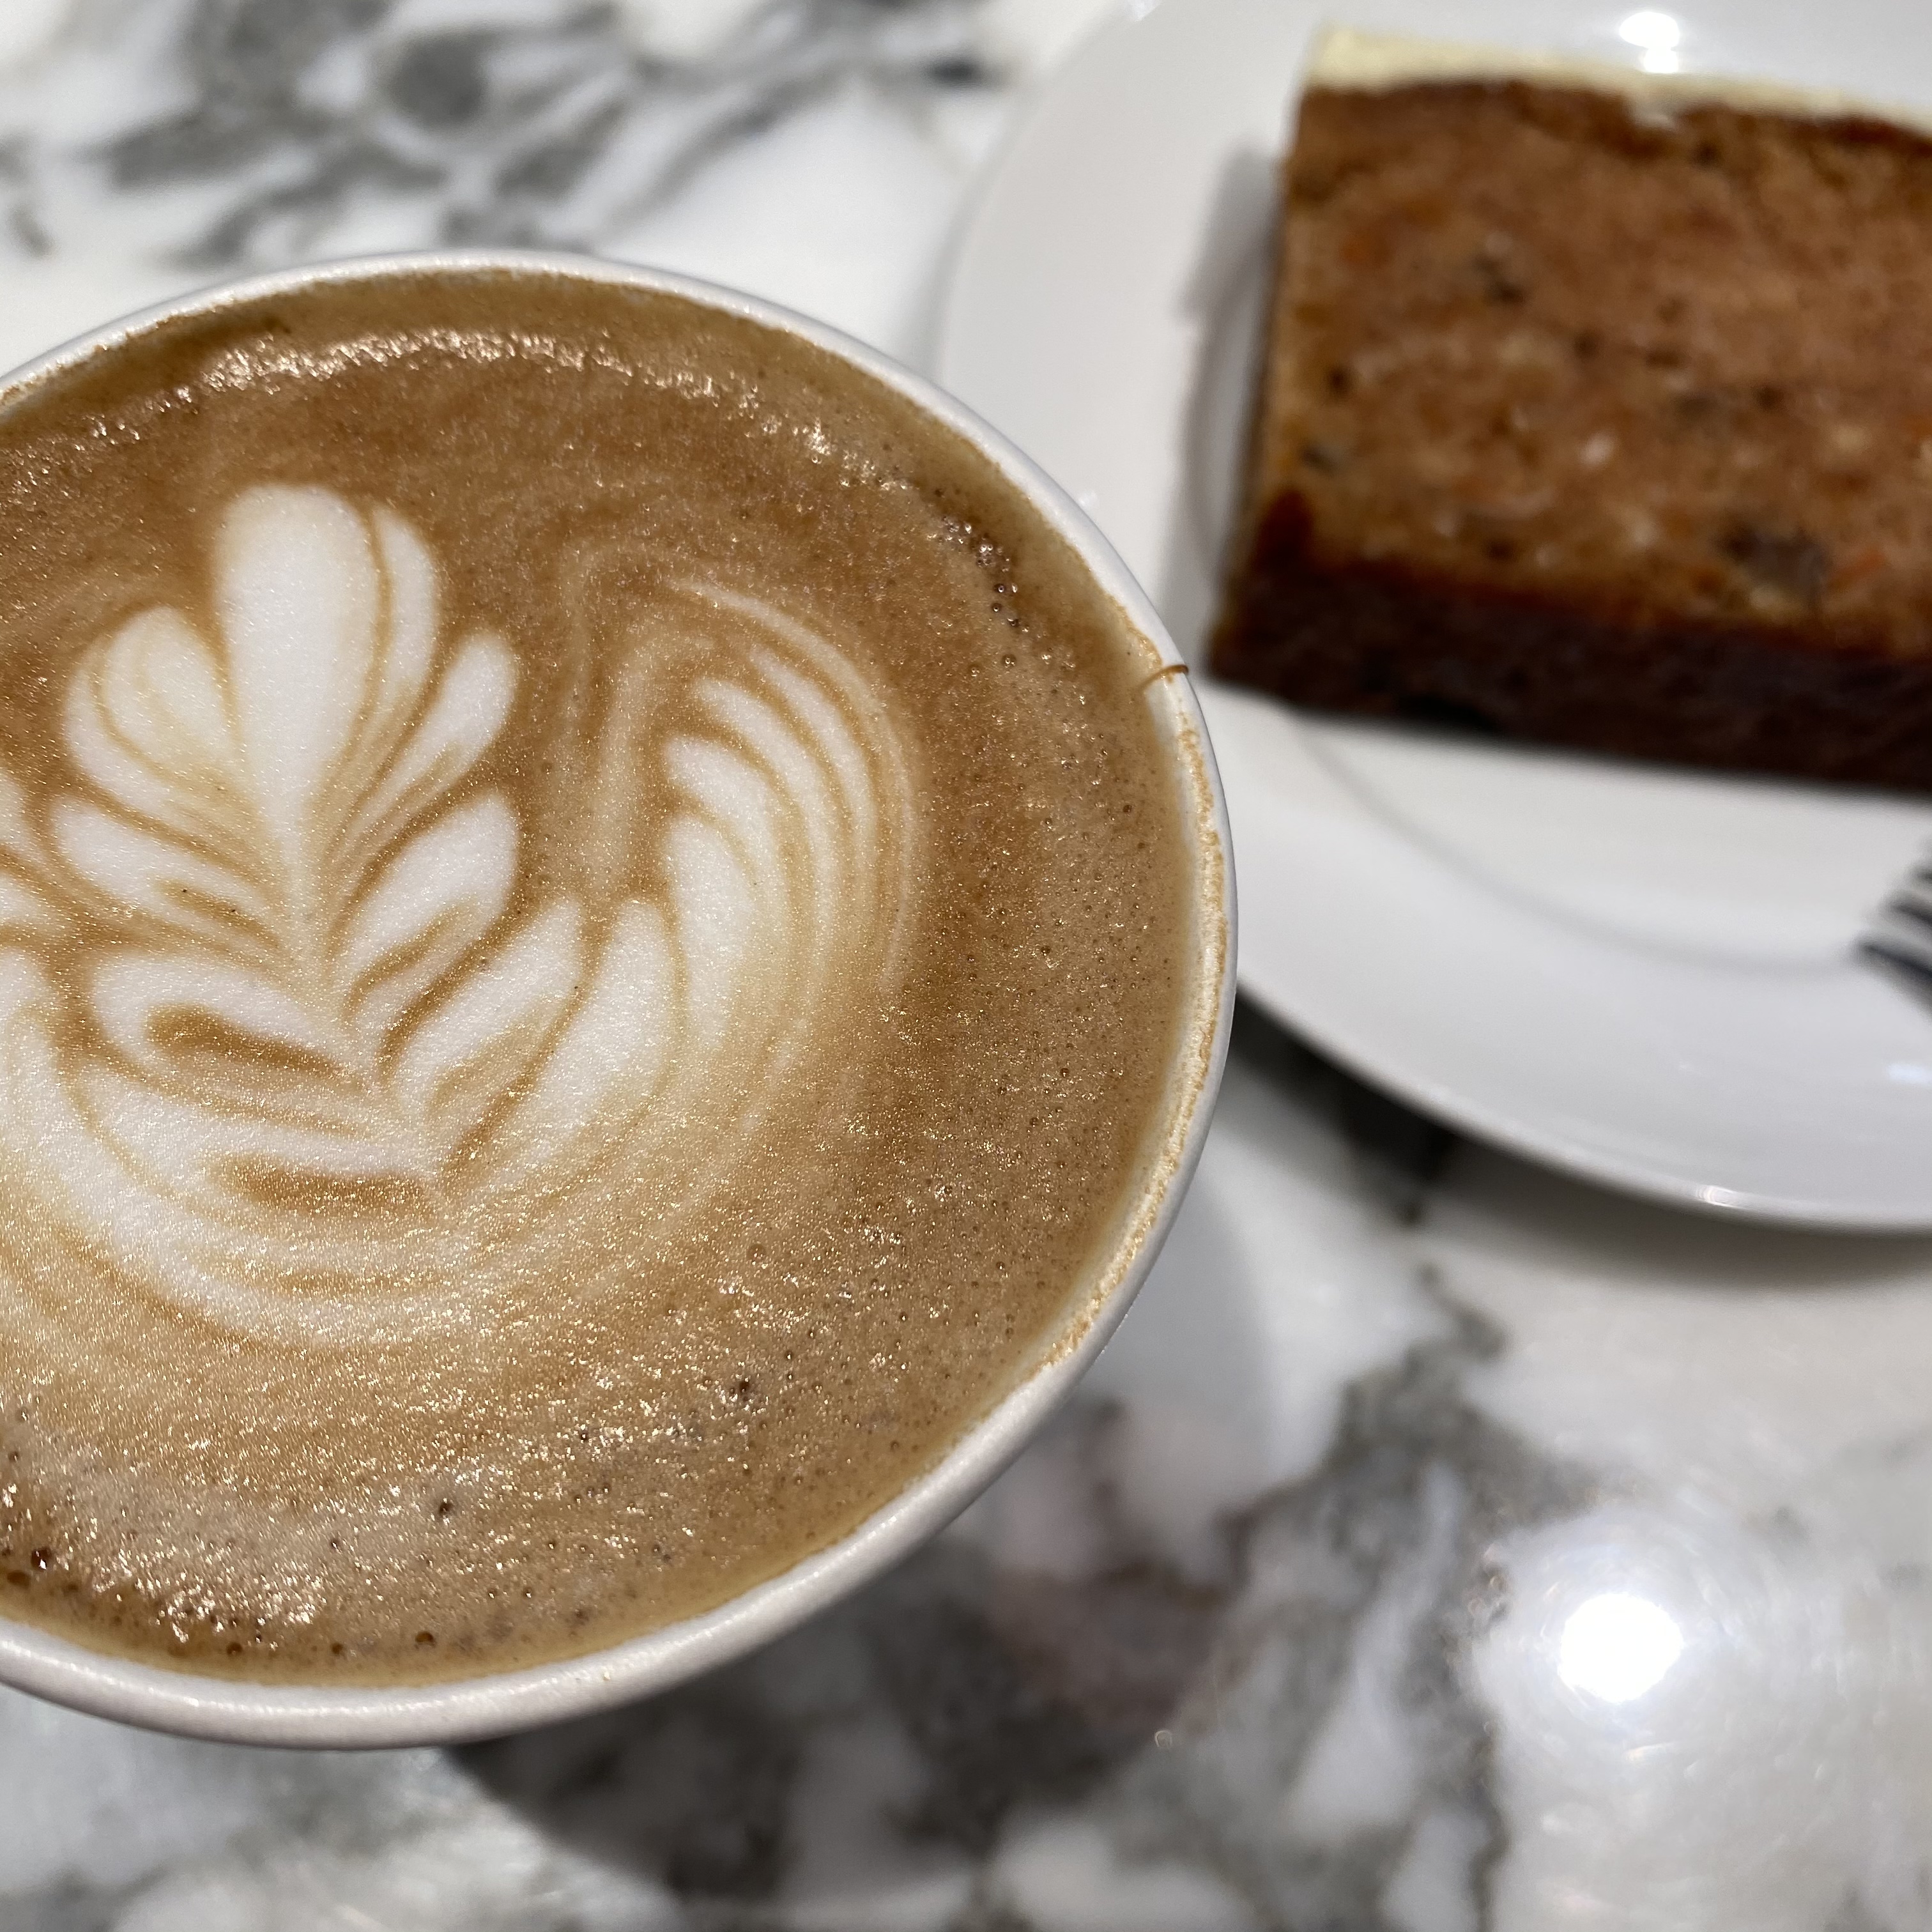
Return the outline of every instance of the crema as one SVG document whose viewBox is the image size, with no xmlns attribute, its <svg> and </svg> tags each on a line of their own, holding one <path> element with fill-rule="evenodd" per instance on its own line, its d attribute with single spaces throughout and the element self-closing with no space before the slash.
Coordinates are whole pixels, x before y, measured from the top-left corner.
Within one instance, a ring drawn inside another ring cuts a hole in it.
<svg viewBox="0 0 1932 1932">
<path fill-rule="evenodd" d="M 462 1677 L 593 1650 L 722 1602 L 844 1535 L 927 1468 L 1060 1336 L 1171 1150 L 1178 1066 L 1215 995 L 1220 964 L 1198 915 L 1199 832 L 1148 696 L 1161 660 L 992 463 L 887 386 L 806 341 L 671 294 L 536 269 L 370 274 L 162 323 L 0 400 L 0 1613 L 127 1656 L 260 1679 L 380 1683 Z"/>
</svg>

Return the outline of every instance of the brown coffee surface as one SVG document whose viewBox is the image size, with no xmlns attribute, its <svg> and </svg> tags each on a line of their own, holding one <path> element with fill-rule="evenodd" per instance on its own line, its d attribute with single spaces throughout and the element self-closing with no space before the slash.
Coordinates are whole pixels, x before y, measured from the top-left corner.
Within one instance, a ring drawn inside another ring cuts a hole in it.
<svg viewBox="0 0 1932 1932">
<path fill-rule="evenodd" d="M 459 1678 L 588 1652 L 714 1606 L 838 1539 L 928 1467 L 1078 1320 L 1172 1151 L 1220 967 L 1197 916 L 1192 812 L 1148 696 L 1160 658 L 989 461 L 881 384 L 806 344 L 670 296 L 537 272 L 390 275 L 249 302 L 153 330 L 0 408 L 0 1614 L 126 1656 L 254 1679 L 377 1683 Z"/>
</svg>

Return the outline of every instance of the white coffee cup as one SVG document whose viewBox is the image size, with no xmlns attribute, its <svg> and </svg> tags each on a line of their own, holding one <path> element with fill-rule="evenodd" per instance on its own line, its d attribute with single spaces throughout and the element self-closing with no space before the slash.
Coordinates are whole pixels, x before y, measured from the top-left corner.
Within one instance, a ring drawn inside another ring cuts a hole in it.
<svg viewBox="0 0 1932 1932">
<path fill-rule="evenodd" d="M 1068 1395 L 1119 1322 L 1154 1262 L 1199 1156 L 1221 1074 L 1234 996 L 1234 890 L 1226 807 L 1202 716 L 1186 676 L 1156 676 L 1147 688 L 1193 847 L 1196 940 L 1219 974 L 1198 1018 L 1184 1030 L 1168 1088 L 1169 1160 L 1120 1220 L 1125 1230 L 1096 1276 L 1113 1284 L 1098 1300 L 1072 1296 L 1059 1331 L 1025 1377 L 940 1460 L 844 1539 L 717 1608 L 590 1655 L 502 1673 L 421 1685 L 328 1687 L 241 1682 L 143 1664 L 94 1651 L 0 1616 L 0 1681 L 90 1712 L 163 1730 L 231 1742 L 330 1748 L 380 1747 L 459 1741 L 555 1722 L 665 1689 L 779 1636 L 870 1580 L 944 1526 L 996 1477 Z M 770 304 L 679 276 L 578 257 L 503 251 L 441 251 L 331 263 L 225 284 L 153 307 L 56 349 L 0 381 L 0 407 L 23 389 L 92 360 L 160 321 L 217 314 L 230 306 L 328 284 L 406 272 L 536 271 L 661 292 L 800 338 L 884 385 L 974 445 L 1022 494 L 1170 667 L 1183 664 L 1150 602 L 1103 537 L 1064 492 L 997 431 L 918 376 L 838 332 Z"/>
</svg>

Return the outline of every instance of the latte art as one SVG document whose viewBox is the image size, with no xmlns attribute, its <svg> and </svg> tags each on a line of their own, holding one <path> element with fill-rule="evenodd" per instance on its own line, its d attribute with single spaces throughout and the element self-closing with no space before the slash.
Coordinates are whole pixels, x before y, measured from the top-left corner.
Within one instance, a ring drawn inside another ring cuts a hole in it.
<svg viewBox="0 0 1932 1932">
<path fill-rule="evenodd" d="M 496 789 L 459 794 L 515 704 L 516 656 L 497 637 L 440 638 L 436 563 L 400 518 L 320 490 L 256 488 L 227 507 L 213 551 L 219 636 L 204 637 L 176 610 L 145 610 L 81 660 L 64 706 L 65 745 L 76 781 L 35 823 L 10 780 L 0 795 L 7 871 L 0 906 L 0 1146 L 19 1188 L 158 1292 L 236 1328 L 351 1342 L 488 1314 L 482 1293 L 541 1195 L 548 1215 L 581 1214 L 583 1191 L 684 1179 L 696 1167 L 712 1182 L 815 1035 L 828 995 L 859 976 L 888 981 L 908 889 L 913 810 L 902 760 L 884 710 L 824 642 L 752 598 L 692 590 L 692 629 L 618 654 L 614 698 L 589 748 L 581 887 L 508 918 L 520 839 L 516 813 Z M 374 1294 L 403 1240 L 454 1285 L 446 1300 Z M 747 640 L 724 674 L 711 667 L 702 617 Z M 48 961 L 65 954 L 83 1015 L 65 1013 Z"/>
<path fill-rule="evenodd" d="M 672 296 L 560 274 L 436 272 L 316 286 L 160 327 L 0 404 L 0 1617 L 190 1670 L 325 1684 L 463 1678 L 603 1647 L 728 1600 L 873 1516 L 1090 1317 L 1163 1183 L 1213 1030 L 1220 928 L 1196 918 L 1204 800 L 1160 736 L 1157 656 L 993 466 L 894 391 L 803 341 Z"/>
</svg>

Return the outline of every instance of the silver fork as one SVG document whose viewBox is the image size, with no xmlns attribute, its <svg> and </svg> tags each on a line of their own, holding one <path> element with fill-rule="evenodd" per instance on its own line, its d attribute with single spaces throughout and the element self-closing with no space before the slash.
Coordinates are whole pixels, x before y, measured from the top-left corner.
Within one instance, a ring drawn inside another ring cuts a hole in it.
<svg viewBox="0 0 1932 1932">
<path fill-rule="evenodd" d="M 1881 968 L 1900 977 L 1921 995 L 1932 996 L 1932 854 L 1928 854 L 1900 883 L 1872 920 L 1858 942 L 1859 952 Z"/>
</svg>

